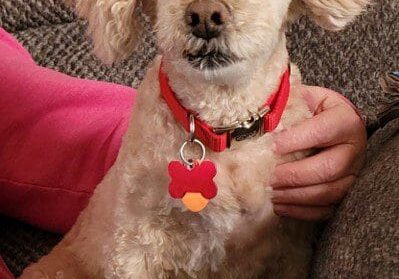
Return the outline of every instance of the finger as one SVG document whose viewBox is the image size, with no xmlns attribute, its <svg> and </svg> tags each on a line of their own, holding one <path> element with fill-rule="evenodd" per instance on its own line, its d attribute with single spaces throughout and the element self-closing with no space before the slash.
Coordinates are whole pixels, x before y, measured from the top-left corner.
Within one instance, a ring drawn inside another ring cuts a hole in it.
<svg viewBox="0 0 399 279">
<path fill-rule="evenodd" d="M 301 85 L 294 88 L 298 93 L 302 95 L 303 98 L 306 102 L 310 111 L 315 114 L 319 112 L 321 108 L 326 108 L 336 105 L 335 98 L 328 98 L 337 93 L 329 89 L 321 87 Z"/>
<path fill-rule="evenodd" d="M 288 217 L 300 220 L 312 221 L 316 221 L 327 220 L 332 216 L 333 212 L 333 207 L 311 207 L 291 205 L 275 205 L 274 210 L 275 214 L 284 217 Z"/>
<path fill-rule="evenodd" d="M 355 176 L 351 175 L 339 180 L 329 183 L 305 187 L 295 188 L 291 188 L 280 190 L 274 191 L 272 201 L 275 204 L 286 204 L 308 206 L 327 206 L 339 203 L 343 198 L 346 194 L 349 187 L 353 184 L 355 180 Z"/>
<path fill-rule="evenodd" d="M 362 128 L 363 124 L 360 118 L 350 110 L 342 107 L 334 107 L 323 112 L 309 119 L 303 121 L 274 136 L 275 152 L 278 154 L 286 154 L 297 151 L 315 148 L 327 147 L 347 141 L 355 131 L 357 132 L 356 127 L 361 126 Z"/>
<path fill-rule="evenodd" d="M 341 143 L 354 138 L 353 135 L 360 135 L 364 134 L 364 124 L 362 120 L 354 110 L 340 97 L 336 97 L 337 93 L 326 94 L 322 89 L 317 88 L 312 94 L 306 94 L 309 96 L 304 99 L 312 99 L 312 101 L 307 101 L 312 110 L 315 110 L 316 115 L 310 119 L 305 120 L 274 136 L 275 152 L 279 154 L 285 154 L 297 151 L 313 148 L 327 147 L 332 145 Z M 313 94 L 322 91 L 325 93 L 315 94 Z M 319 102 L 317 107 L 316 102 Z M 328 90 L 326 92 L 333 92 Z"/>
<path fill-rule="evenodd" d="M 295 187 L 322 184 L 328 182 L 332 182 L 348 175 L 357 175 L 361 167 L 360 163 L 356 161 L 357 157 L 356 148 L 350 144 L 343 144 L 328 148 L 317 154 L 299 161 L 290 162 L 277 166 L 275 170 L 271 185 L 273 188 L 290 187 Z"/>
</svg>

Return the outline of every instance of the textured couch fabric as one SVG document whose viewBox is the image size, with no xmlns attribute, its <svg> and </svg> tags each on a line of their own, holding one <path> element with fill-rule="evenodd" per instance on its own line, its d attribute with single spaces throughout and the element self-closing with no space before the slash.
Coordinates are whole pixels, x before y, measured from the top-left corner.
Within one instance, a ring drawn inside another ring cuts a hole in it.
<svg viewBox="0 0 399 279">
<path fill-rule="evenodd" d="M 399 150 L 399 121 L 395 120 L 383 129 L 377 132 L 370 141 L 368 156 L 368 163 L 356 185 L 352 189 L 347 197 L 341 205 L 336 215 L 325 229 L 318 246 L 313 268 L 314 278 L 399 278 Z"/>
<path fill-rule="evenodd" d="M 326 226 L 317 245 L 312 273 L 314 278 L 395 278 L 399 278 L 399 159 L 399 121 L 393 121 L 386 127 L 375 134 L 370 140 L 367 165 L 357 183 L 337 210 L 337 214 Z M 379 76 L 385 72 L 399 69 L 399 0 L 376 0 L 367 13 L 343 32 L 333 33 L 322 30 L 303 17 L 289 29 L 289 46 L 293 60 L 300 66 L 305 83 L 328 87 L 341 92 L 348 97 L 360 108 L 370 127 L 374 129 L 378 126 L 380 113 L 388 110 L 398 99 L 398 95 L 383 93 L 379 85 Z M 109 81 L 137 87 L 145 74 L 145 70 L 157 51 L 154 37 L 149 28 L 147 35 L 140 41 L 136 52 L 124 63 L 111 67 L 104 65 L 90 53 L 91 43 L 85 36 L 85 22 L 79 19 L 58 0 L 0 0 L 0 26 L 13 33 L 17 38 L 30 52 L 38 64 L 78 77 Z M 26 265 L 48 252 L 59 241 L 60 236 L 40 231 L 5 217 L 0 217 L 0 253 L 12 272 L 18 275 Z"/>
</svg>

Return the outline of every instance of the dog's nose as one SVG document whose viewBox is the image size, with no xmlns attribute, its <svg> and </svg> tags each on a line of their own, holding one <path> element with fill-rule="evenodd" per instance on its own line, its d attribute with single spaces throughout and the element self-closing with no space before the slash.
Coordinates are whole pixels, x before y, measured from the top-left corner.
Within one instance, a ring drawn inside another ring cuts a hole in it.
<svg viewBox="0 0 399 279">
<path fill-rule="evenodd" d="M 198 0 L 191 3 L 188 7 L 186 13 L 186 22 L 190 27 L 193 35 L 199 38 L 207 40 L 218 37 L 221 33 L 225 25 L 230 19 L 230 13 L 228 9 L 224 4 L 217 0 Z"/>
</svg>

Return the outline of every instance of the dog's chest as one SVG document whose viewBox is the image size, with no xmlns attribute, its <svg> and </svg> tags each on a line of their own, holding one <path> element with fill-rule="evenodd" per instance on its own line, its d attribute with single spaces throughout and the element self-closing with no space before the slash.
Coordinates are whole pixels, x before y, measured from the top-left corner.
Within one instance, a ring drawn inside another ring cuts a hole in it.
<svg viewBox="0 0 399 279">
<path fill-rule="evenodd" d="M 236 143 L 233 148 L 222 153 L 213 154 L 209 157 L 216 162 L 215 163 L 218 169 L 218 174 L 215 180 L 219 187 L 219 197 L 214 201 L 222 200 L 230 196 L 236 201 L 239 206 L 241 212 L 249 213 L 258 211 L 264 207 L 266 203 L 270 202 L 270 193 L 269 182 L 275 166 L 276 159 L 272 149 L 272 140 L 271 135 L 264 135 L 263 137 L 250 139 L 243 142 Z"/>
</svg>

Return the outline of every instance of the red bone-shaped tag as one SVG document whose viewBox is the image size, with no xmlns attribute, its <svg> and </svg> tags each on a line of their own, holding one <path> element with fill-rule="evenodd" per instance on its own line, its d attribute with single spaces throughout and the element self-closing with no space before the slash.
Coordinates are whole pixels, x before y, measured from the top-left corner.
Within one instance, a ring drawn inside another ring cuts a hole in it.
<svg viewBox="0 0 399 279">
<path fill-rule="evenodd" d="M 188 209 L 194 212 L 198 212 L 202 210 L 206 207 L 210 200 L 214 198 L 217 194 L 217 186 L 213 180 L 217 173 L 214 163 L 210 161 L 205 161 L 199 164 L 194 165 L 192 169 L 188 168 L 179 161 L 172 161 L 168 168 L 171 179 L 169 187 L 169 192 L 172 197 L 176 199 L 182 199 L 183 202 Z"/>
</svg>

